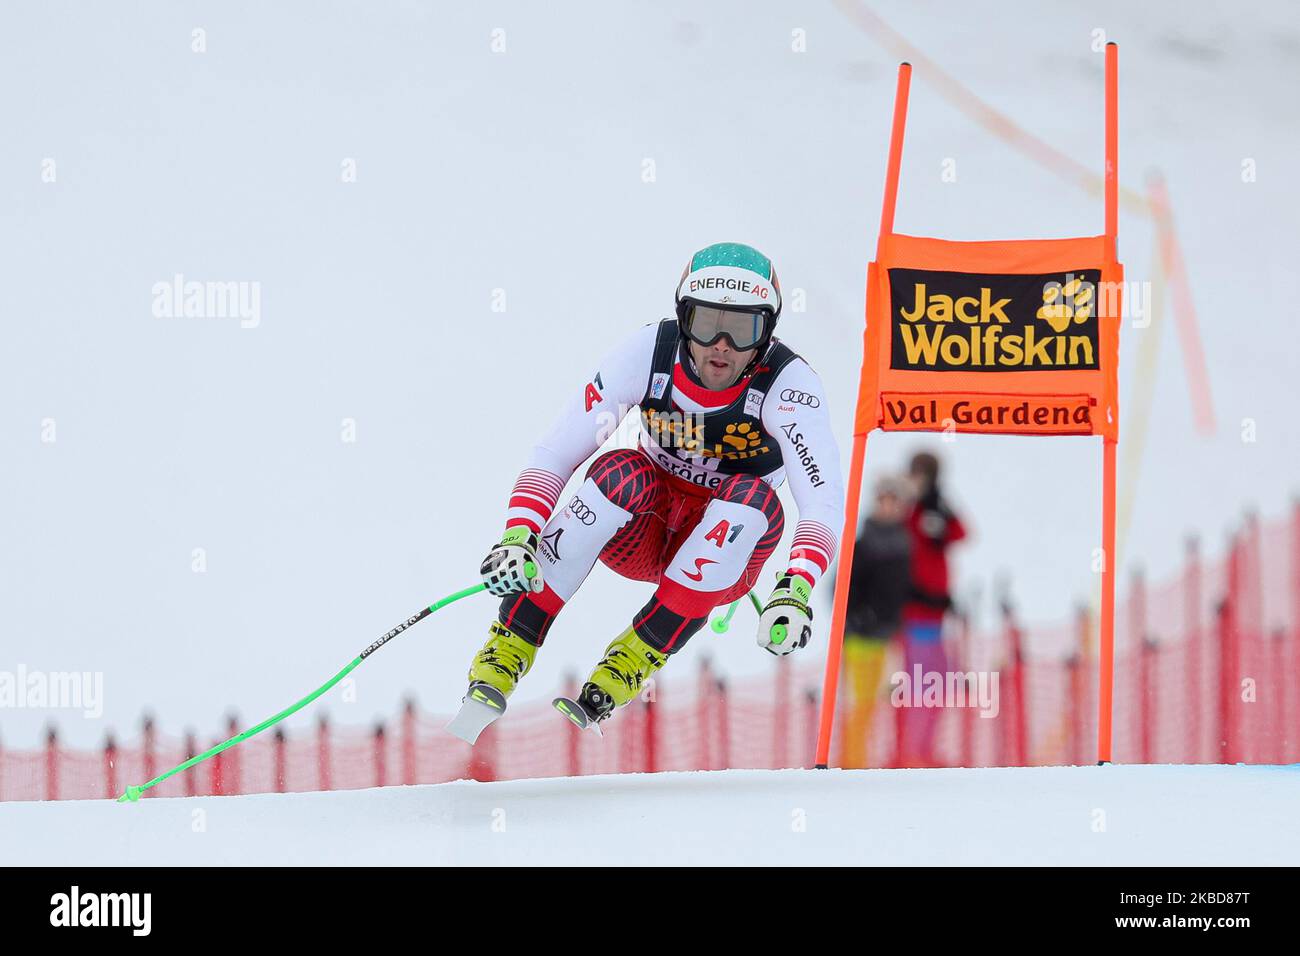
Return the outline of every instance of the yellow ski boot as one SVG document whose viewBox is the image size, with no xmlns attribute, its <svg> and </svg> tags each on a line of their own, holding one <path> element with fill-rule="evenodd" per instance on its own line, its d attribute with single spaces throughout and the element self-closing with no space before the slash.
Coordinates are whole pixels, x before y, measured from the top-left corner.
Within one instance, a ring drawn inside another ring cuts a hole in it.
<svg viewBox="0 0 1300 956">
<path fill-rule="evenodd" d="M 641 690 L 646 681 L 667 663 L 668 656 L 650 647 L 630 627 L 607 647 L 604 655 L 590 674 L 577 699 L 556 698 L 552 705 L 580 728 L 590 728 L 599 732 L 597 724 L 611 715 L 615 709 L 631 701 Z"/>
<path fill-rule="evenodd" d="M 507 699 L 523 676 L 531 669 L 538 647 L 495 621 L 490 625 L 490 637 L 473 661 L 468 674 L 469 686 L 460 710 L 446 728 L 453 735 L 472 745 L 484 729 L 505 712 Z"/>
<path fill-rule="evenodd" d="M 471 684 L 486 684 L 498 690 L 503 696 L 508 697 L 532 665 L 538 648 L 524 638 L 513 633 L 498 622 L 494 620 L 490 626 L 490 637 L 472 662 L 468 675 Z"/>
</svg>

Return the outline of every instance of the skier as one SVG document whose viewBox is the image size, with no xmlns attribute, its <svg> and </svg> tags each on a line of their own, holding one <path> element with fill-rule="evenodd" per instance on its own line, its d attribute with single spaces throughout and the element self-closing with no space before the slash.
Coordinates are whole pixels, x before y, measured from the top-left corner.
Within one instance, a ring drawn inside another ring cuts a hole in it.
<svg viewBox="0 0 1300 956">
<path fill-rule="evenodd" d="M 844 505 L 837 446 L 833 439 L 822 384 L 811 368 L 773 334 L 781 309 L 781 291 L 770 260 L 748 245 L 718 242 L 692 256 L 676 289 L 676 317 L 644 326 L 606 357 L 533 451 L 510 496 L 505 533 L 481 564 L 486 589 L 502 598 L 487 641 L 470 666 L 467 698 L 448 730 L 470 742 L 505 709 L 506 700 L 530 668 L 555 619 L 599 559 L 622 576 L 658 585 L 650 599 L 608 646 L 574 699 L 558 698 L 554 705 L 578 726 L 593 728 L 631 698 L 705 622 L 712 609 L 747 595 L 783 535 L 785 515 L 775 490 L 788 479 L 799 514 L 788 562 L 760 616 L 757 644 L 779 656 L 805 645 L 811 634 L 810 593 L 834 557 Z M 632 406 L 639 406 L 639 448 L 607 450 L 591 463 L 577 492 L 556 510 L 567 480 Z"/>
</svg>

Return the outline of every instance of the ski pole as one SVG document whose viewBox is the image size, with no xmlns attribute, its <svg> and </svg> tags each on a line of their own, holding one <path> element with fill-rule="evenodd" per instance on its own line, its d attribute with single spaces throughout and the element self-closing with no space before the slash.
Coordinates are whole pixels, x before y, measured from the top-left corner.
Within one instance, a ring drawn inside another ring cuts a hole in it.
<svg viewBox="0 0 1300 956">
<path fill-rule="evenodd" d="M 711 624 L 712 630 L 718 634 L 725 633 L 729 628 L 731 620 L 738 606 L 745 598 L 739 598 L 730 604 L 724 616 L 713 620 Z M 751 590 L 747 595 L 757 612 L 761 615 L 762 611 L 762 604 Z"/>
<path fill-rule="evenodd" d="M 423 609 L 386 633 L 363 650 L 346 666 L 327 682 L 296 703 L 253 727 L 187 760 L 144 784 L 137 786 L 128 786 L 117 802 L 138 802 L 142 793 L 174 775 L 190 768 L 244 741 L 290 716 L 318 698 L 333 687 L 372 654 L 406 630 L 441 608 L 485 589 L 486 584 L 480 583 L 452 594 Z"/>
</svg>

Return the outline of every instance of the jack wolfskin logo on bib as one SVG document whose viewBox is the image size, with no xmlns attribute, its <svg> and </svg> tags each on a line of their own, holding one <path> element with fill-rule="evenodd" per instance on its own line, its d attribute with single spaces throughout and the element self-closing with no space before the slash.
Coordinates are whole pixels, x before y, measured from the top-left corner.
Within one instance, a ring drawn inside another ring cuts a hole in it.
<svg viewBox="0 0 1300 956">
<path fill-rule="evenodd" d="M 995 372 L 1098 369 L 1099 351 L 1096 289 L 1101 273 L 1093 268 L 1064 273 L 1027 275 L 959 273 L 895 268 L 889 270 L 891 342 L 890 368 L 906 370 Z"/>
</svg>

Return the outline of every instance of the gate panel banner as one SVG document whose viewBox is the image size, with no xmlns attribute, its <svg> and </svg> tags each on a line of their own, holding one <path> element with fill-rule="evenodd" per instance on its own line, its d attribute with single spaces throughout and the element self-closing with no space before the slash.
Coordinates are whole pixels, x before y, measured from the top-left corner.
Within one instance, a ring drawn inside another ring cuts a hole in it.
<svg viewBox="0 0 1300 956">
<path fill-rule="evenodd" d="M 881 236 L 878 260 L 869 265 L 866 365 L 855 430 L 951 431 L 994 434 L 1097 435 L 1117 439 L 1117 391 L 1118 331 L 1123 276 L 1122 265 L 1107 259 L 1105 236 L 1078 239 L 963 242 L 889 234 Z"/>
</svg>

